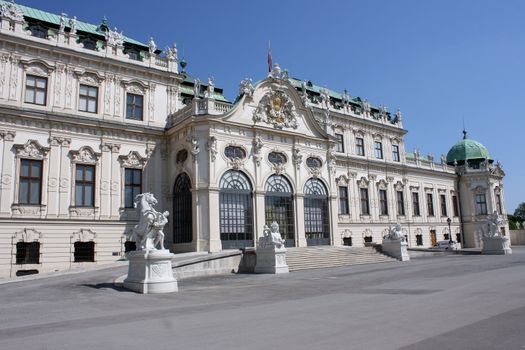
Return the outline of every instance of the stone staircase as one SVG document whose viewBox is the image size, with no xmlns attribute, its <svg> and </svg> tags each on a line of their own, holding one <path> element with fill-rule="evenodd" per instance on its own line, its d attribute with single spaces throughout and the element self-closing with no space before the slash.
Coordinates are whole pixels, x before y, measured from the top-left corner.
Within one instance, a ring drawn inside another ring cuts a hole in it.
<svg viewBox="0 0 525 350">
<path fill-rule="evenodd" d="M 288 248 L 286 259 L 290 271 L 309 269 L 336 267 L 355 265 L 362 264 L 367 264 L 398 261 L 396 259 L 380 253 L 374 247 L 344 247 L 322 246 L 312 246 L 314 247 L 294 248 Z"/>
</svg>

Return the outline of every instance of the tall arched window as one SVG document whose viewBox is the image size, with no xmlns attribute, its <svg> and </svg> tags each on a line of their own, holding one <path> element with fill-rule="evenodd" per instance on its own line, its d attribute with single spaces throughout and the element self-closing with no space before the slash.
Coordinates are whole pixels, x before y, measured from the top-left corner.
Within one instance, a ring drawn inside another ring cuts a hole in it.
<svg viewBox="0 0 525 350">
<path fill-rule="evenodd" d="M 242 247 L 253 246 L 253 210 L 252 187 L 248 178 L 241 171 L 229 170 L 222 177 L 219 184 L 220 189 L 219 204 L 220 233 L 223 249 L 242 248 Z"/>
<path fill-rule="evenodd" d="M 304 190 L 304 208 L 305 230 L 306 239 L 308 245 L 326 245 L 330 244 L 329 216 L 328 203 L 328 195 L 327 190 L 323 183 L 319 179 L 312 178 L 306 182 Z"/>
<path fill-rule="evenodd" d="M 282 238 L 286 240 L 286 246 L 295 246 L 294 237 L 294 215 L 293 194 L 292 187 L 289 182 L 284 176 L 278 175 L 273 175 L 268 178 L 265 187 L 265 220 L 268 225 L 275 221 L 279 224 L 280 231 Z"/>
<path fill-rule="evenodd" d="M 191 182 L 189 176 L 183 172 L 176 178 L 174 186 L 173 195 L 173 243 L 187 243 L 192 242 L 192 210 L 193 206 L 192 203 Z"/>
</svg>

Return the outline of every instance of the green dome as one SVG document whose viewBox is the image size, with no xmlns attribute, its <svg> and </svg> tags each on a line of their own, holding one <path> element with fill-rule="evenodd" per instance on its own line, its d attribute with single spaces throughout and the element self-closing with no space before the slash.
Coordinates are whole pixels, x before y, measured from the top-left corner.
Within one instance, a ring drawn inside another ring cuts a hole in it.
<svg viewBox="0 0 525 350">
<path fill-rule="evenodd" d="M 465 163 L 465 161 L 476 160 L 482 161 L 486 159 L 487 160 L 492 161 L 488 149 L 480 143 L 472 139 L 468 139 L 466 131 L 463 131 L 464 135 L 463 139 L 456 143 L 448 152 L 446 160 L 448 165 L 453 165 L 456 160 L 460 165 Z"/>
</svg>

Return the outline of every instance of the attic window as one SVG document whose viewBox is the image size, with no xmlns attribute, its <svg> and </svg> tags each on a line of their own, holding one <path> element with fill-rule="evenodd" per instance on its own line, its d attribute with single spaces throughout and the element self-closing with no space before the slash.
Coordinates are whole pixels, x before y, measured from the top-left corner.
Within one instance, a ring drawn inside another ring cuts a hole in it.
<svg viewBox="0 0 525 350">
<path fill-rule="evenodd" d="M 125 52 L 128 56 L 128 58 L 133 60 L 140 61 L 142 60 L 140 54 L 141 53 L 137 50 L 131 49 Z"/>
<path fill-rule="evenodd" d="M 272 152 L 268 155 L 268 159 L 272 164 L 276 165 L 285 164 L 287 160 L 285 155 L 283 153 L 277 152 Z"/>
<path fill-rule="evenodd" d="M 82 41 L 82 43 L 84 48 L 87 49 L 96 51 L 97 49 L 97 44 L 95 40 L 91 38 L 87 38 Z"/>
<path fill-rule="evenodd" d="M 307 86 L 309 87 L 313 87 L 313 83 L 309 80 L 308 82 L 307 80 Z"/>
<path fill-rule="evenodd" d="M 306 161 L 306 165 L 311 168 L 313 169 L 317 169 L 321 168 L 322 164 L 322 162 L 319 158 L 313 157 L 309 157 Z"/>
<path fill-rule="evenodd" d="M 225 149 L 224 153 L 227 158 L 232 159 L 243 159 L 246 157 L 246 153 L 242 147 L 234 146 L 227 146 Z"/>
<path fill-rule="evenodd" d="M 48 38 L 48 29 L 39 24 L 35 24 L 37 25 L 32 25 L 29 27 L 29 31 L 30 31 L 32 36 L 39 38 L 46 39 Z"/>
</svg>

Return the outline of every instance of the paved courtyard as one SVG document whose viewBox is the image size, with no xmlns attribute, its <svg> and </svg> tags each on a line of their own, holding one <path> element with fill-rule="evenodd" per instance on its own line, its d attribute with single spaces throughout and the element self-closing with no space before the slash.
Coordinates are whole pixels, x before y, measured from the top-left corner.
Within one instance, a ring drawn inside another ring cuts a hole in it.
<svg viewBox="0 0 525 350">
<path fill-rule="evenodd" d="M 0 284 L 0 349 L 303 349 L 525 349 L 525 247 L 514 247 L 514 254 L 509 256 L 449 256 L 422 258 L 403 263 L 389 263 L 297 272 L 282 276 L 264 275 L 234 275 L 178 281 L 180 292 L 167 295 L 140 295 L 113 287 L 112 281 L 126 270 L 121 267 L 5 284 Z"/>
</svg>

